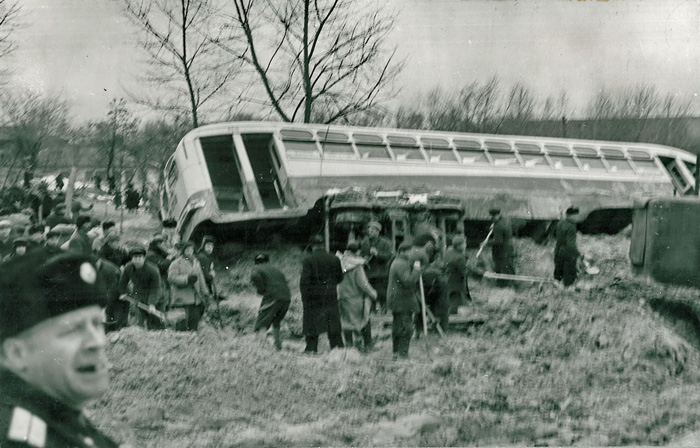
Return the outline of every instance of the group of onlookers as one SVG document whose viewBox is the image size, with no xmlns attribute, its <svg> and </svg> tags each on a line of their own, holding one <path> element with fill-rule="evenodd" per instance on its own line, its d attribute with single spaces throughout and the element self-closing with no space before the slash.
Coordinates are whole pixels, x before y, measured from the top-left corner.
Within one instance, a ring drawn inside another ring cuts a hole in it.
<svg viewBox="0 0 700 448">
<path fill-rule="evenodd" d="M 14 258 L 44 247 L 59 251 L 63 250 L 95 257 L 98 276 L 107 290 L 108 300 L 106 308 L 106 331 L 119 330 L 128 324 L 130 305 L 129 301 L 119 299 L 125 294 L 148 307 L 136 312 L 138 324 L 149 329 L 159 329 L 164 327 L 163 312 L 173 308 L 180 308 L 185 312 L 185 330 L 196 330 L 204 312 L 214 293 L 214 238 L 206 236 L 197 252 L 194 242 L 179 243 L 175 229 L 176 223 L 172 220 L 164 222 L 164 230 L 152 238 L 147 247 L 132 244 L 127 248 L 121 241 L 114 221 L 103 221 L 99 227 L 90 216 L 78 216 L 75 221 L 75 230 L 69 238 L 61 244 L 61 234 L 41 225 L 31 225 L 23 232 L 26 236 L 12 238 L 13 226 L 9 220 L 0 220 L 0 255 L 3 261 L 10 261 Z"/>
</svg>

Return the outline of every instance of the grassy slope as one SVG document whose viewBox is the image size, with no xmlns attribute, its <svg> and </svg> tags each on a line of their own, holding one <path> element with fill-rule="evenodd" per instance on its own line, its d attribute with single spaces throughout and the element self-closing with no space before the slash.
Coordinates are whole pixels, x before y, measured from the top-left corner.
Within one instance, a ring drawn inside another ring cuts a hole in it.
<svg viewBox="0 0 700 448">
<path fill-rule="evenodd" d="M 700 410 L 691 404 L 700 400 L 698 350 L 671 329 L 646 303 L 651 299 L 676 296 L 694 299 L 694 291 L 645 284 L 627 273 L 627 240 L 623 237 L 581 237 L 582 249 L 596 261 L 602 273 L 580 281 L 581 290 L 560 290 L 552 286 L 499 289 L 485 281 L 471 280 L 475 303 L 471 310 L 488 316 L 487 322 L 464 333 L 451 333 L 445 342 L 434 336 L 412 343 L 410 361 L 391 362 L 388 320 L 374 319 L 379 350 L 366 358 L 353 351 L 327 352 L 327 344 L 319 356 L 300 355 L 301 312 L 297 287 L 284 331 L 285 349 L 279 354 L 256 342 L 250 333 L 259 299 L 245 285 L 254 253 L 244 253 L 219 274 L 219 284 L 231 298 L 222 304 L 224 331 L 219 331 L 210 315 L 199 333 L 147 332 L 132 327 L 109 336 L 114 388 L 88 410 L 98 425 L 121 441 L 134 446 L 173 447 L 318 445 L 322 446 L 415 445 L 434 446 L 536 444 L 572 445 L 662 444 L 700 424 Z M 544 247 L 518 240 L 518 272 L 525 275 L 550 276 L 552 246 Z M 298 280 L 300 252 L 294 249 L 278 249 L 269 251 L 295 287 Z M 401 418 L 423 412 L 435 417 L 432 424 L 412 425 Z"/>
</svg>

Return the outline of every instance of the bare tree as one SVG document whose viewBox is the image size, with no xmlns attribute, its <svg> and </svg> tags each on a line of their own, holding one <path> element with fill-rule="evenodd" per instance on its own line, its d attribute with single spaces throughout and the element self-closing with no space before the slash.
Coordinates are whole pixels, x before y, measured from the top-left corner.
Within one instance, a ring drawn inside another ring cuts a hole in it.
<svg viewBox="0 0 700 448">
<path fill-rule="evenodd" d="M 315 120 L 329 123 L 373 108 L 391 94 L 390 87 L 403 65 L 395 61 L 395 52 L 386 49 L 386 39 L 393 26 L 393 19 L 382 10 L 351 0 L 233 0 L 237 25 L 243 32 L 248 49 L 241 55 L 234 53 L 254 69 L 267 102 L 283 121 L 308 121 Z M 255 103 L 258 98 L 247 98 Z"/>
<path fill-rule="evenodd" d="M 106 174 L 109 192 L 114 194 L 118 189 L 118 180 L 121 176 L 119 160 L 122 160 L 128 144 L 138 129 L 139 119 L 134 117 L 132 113 L 127 109 L 126 102 L 123 98 L 119 99 L 114 98 L 110 103 L 106 119 L 99 121 L 93 121 L 89 123 L 83 133 L 82 141 L 86 144 L 95 145 L 99 150 L 102 157 L 99 163 L 106 162 Z"/>
<path fill-rule="evenodd" d="M 176 117 L 186 116 L 194 128 L 200 125 L 204 108 L 209 106 L 213 109 L 217 108 L 216 99 L 232 78 L 235 66 L 222 58 L 219 44 L 221 27 L 217 25 L 217 13 L 212 0 L 123 0 L 125 14 L 143 32 L 143 47 L 147 52 L 150 65 L 144 76 L 145 81 L 157 89 L 151 97 L 142 92 L 132 95 L 133 100 Z"/>
<path fill-rule="evenodd" d="M 19 170 L 23 171 L 24 185 L 28 187 L 37 167 L 40 152 L 47 148 L 51 139 L 67 138 L 70 129 L 69 122 L 69 106 L 67 100 L 57 95 L 42 96 L 42 94 L 27 90 L 9 90 L 0 94 L 0 124 L 6 128 L 10 138 L 12 147 L 10 160 L 6 165 L 8 172 L 0 188 L 4 187 L 12 172 Z"/>
<path fill-rule="evenodd" d="M 19 19 L 20 13 L 20 4 L 18 0 L 0 0 L 0 59 L 10 54 L 15 48 L 15 42 L 11 39 L 12 34 L 20 25 Z M 0 80 L 8 74 L 8 68 L 0 66 Z"/>
</svg>

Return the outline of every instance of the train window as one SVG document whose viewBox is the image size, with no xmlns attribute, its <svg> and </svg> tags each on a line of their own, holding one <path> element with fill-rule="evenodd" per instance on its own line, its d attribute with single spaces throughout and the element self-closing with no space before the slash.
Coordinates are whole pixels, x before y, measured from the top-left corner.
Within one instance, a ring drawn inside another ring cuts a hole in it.
<svg viewBox="0 0 700 448">
<path fill-rule="evenodd" d="M 417 160 L 426 161 L 418 146 L 412 146 L 392 145 L 391 147 L 398 161 L 405 160 Z"/>
<path fill-rule="evenodd" d="M 471 140 L 454 139 L 453 142 L 456 148 L 460 151 L 463 149 L 468 150 L 481 150 L 481 144 L 479 141 Z"/>
<path fill-rule="evenodd" d="M 505 142 L 495 141 L 486 141 L 484 144 L 490 153 L 498 152 L 501 153 L 512 153 L 512 149 L 509 143 Z"/>
<path fill-rule="evenodd" d="M 319 131 L 318 133 L 319 139 L 322 143 L 327 142 L 348 142 L 348 137 L 346 134 L 338 132 L 333 132 Z"/>
<path fill-rule="evenodd" d="M 541 154 L 542 152 L 541 148 L 537 144 L 521 142 L 516 142 L 515 145 L 516 148 L 521 155 L 526 154 Z"/>
<path fill-rule="evenodd" d="M 608 169 L 598 154 L 597 150 L 593 147 L 581 146 L 574 146 L 573 149 L 579 159 L 581 165 L 584 171 L 593 170 L 599 170 L 604 171 Z"/>
<path fill-rule="evenodd" d="M 630 158 L 636 162 L 640 160 L 652 160 L 652 156 L 648 152 L 641 150 L 628 150 L 628 155 L 629 153 Z"/>
<path fill-rule="evenodd" d="M 341 156 L 341 158 L 355 158 L 355 153 L 350 143 L 334 143 L 321 141 L 321 146 L 324 156 L 328 156 L 331 155 L 336 156 Z"/>
<path fill-rule="evenodd" d="M 385 145 L 358 144 L 356 145 L 362 159 L 392 159 Z"/>
<path fill-rule="evenodd" d="M 385 144 L 381 136 L 368 134 L 353 134 L 353 138 L 356 143 L 363 144 Z"/>
<path fill-rule="evenodd" d="M 566 146 L 547 144 L 546 143 L 545 147 L 549 155 L 570 155 L 571 151 Z"/>
<path fill-rule="evenodd" d="M 309 141 L 313 141 L 313 134 L 307 131 L 299 130 L 282 129 L 280 132 L 283 139 L 304 140 Z"/>
<path fill-rule="evenodd" d="M 416 141 L 413 137 L 393 135 L 388 135 L 387 139 L 390 145 L 411 146 L 416 146 Z"/>
<path fill-rule="evenodd" d="M 421 142 L 425 150 L 436 149 L 445 149 L 449 148 L 449 143 L 446 139 L 422 137 Z"/>
<path fill-rule="evenodd" d="M 319 157 L 318 150 L 315 141 L 305 141 L 283 140 L 286 150 L 287 155 L 294 157 Z"/>
<path fill-rule="evenodd" d="M 652 157 L 651 154 L 643 150 L 633 150 L 631 149 L 627 151 L 635 166 L 638 172 L 645 173 L 661 173 L 662 171 L 658 166 L 655 161 Z"/>
<path fill-rule="evenodd" d="M 625 159 L 625 156 L 622 150 L 617 148 L 605 147 L 601 147 L 601 151 L 604 157 L 609 160 L 610 159 Z"/>
<path fill-rule="evenodd" d="M 578 146 L 574 146 L 573 149 L 577 156 L 582 157 L 599 157 L 598 153 L 595 148 L 591 147 Z"/>
</svg>

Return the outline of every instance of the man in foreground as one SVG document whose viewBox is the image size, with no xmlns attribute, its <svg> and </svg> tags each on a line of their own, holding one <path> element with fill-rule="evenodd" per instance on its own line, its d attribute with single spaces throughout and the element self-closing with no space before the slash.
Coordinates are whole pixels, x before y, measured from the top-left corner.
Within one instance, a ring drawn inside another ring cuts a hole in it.
<svg viewBox="0 0 700 448">
<path fill-rule="evenodd" d="M 411 266 L 409 255 L 414 245 L 408 241 L 403 241 L 398 248 L 396 257 L 390 266 L 388 282 L 387 299 L 387 304 L 393 315 L 392 330 L 392 348 L 394 357 L 408 358 L 410 343 L 413 332 L 413 315 L 420 312 L 421 308 L 419 301 L 419 284 L 421 273 L 421 261 L 415 260 Z"/>
<path fill-rule="evenodd" d="M 577 264 L 580 254 L 577 247 L 577 228 L 573 218 L 580 212 L 576 207 L 569 207 L 566 211 L 566 217 L 557 223 L 554 234 L 556 242 L 554 253 L 554 264 L 555 262 L 554 276 L 555 280 L 561 281 L 564 286 L 570 286 L 575 283 L 577 276 Z"/>
<path fill-rule="evenodd" d="M 64 253 L 49 249 L 36 251 L 0 267 L 0 447 L 117 447 L 116 443 L 96 429 L 81 412 L 86 403 L 101 396 L 109 388 L 109 377 L 105 352 L 106 339 L 102 323 L 101 307 L 104 301 L 104 293 L 97 279 L 96 269 L 89 256 L 75 253 Z"/>
</svg>

